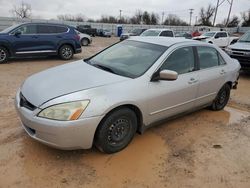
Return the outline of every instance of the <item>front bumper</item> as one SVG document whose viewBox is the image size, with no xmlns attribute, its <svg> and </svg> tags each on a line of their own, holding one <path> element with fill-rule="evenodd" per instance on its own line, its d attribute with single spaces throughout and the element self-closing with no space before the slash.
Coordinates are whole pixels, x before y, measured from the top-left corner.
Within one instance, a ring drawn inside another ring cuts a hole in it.
<svg viewBox="0 0 250 188">
<path fill-rule="evenodd" d="M 21 122 L 24 129 L 28 134 L 32 138 L 44 144 L 51 146 L 55 148 L 67 150 L 78 149 L 88 149 L 92 147 L 95 132 L 97 127 L 99 123 L 103 117 L 101 116 L 81 119 L 73 121 L 61 121 L 51 120 L 43 118 L 37 117 L 36 114 L 41 110 L 37 109 L 32 111 L 24 107 L 20 106 L 19 92 L 18 92 L 15 103 L 16 109 L 20 117 Z"/>
</svg>

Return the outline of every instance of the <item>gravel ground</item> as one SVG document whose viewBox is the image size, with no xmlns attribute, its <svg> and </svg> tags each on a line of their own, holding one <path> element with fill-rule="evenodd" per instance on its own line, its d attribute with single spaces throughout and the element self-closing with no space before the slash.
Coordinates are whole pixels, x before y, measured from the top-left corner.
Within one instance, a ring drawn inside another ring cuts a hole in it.
<svg viewBox="0 0 250 188">
<path fill-rule="evenodd" d="M 0 188 L 13 187 L 85 187 L 89 188 L 96 187 L 109 187 L 122 188 L 133 187 L 137 188 L 152 187 L 168 187 L 172 188 L 179 187 L 205 187 L 228 188 L 232 187 L 249 188 L 250 183 L 250 75 L 242 71 L 238 89 L 233 91 L 229 105 L 223 111 L 215 112 L 204 109 L 149 129 L 142 135 L 137 135 L 130 145 L 124 151 L 111 155 L 102 154 L 94 148 L 89 150 L 63 151 L 50 148 L 31 139 L 22 129 L 13 105 L 15 92 L 24 80 L 30 75 L 48 68 L 67 63 L 55 58 L 16 59 L 7 64 L 0 65 Z M 118 38 L 101 38 L 95 37 L 92 46 L 84 47 L 82 54 L 76 55 L 72 61 L 88 57 L 107 46 L 116 42 Z"/>
</svg>

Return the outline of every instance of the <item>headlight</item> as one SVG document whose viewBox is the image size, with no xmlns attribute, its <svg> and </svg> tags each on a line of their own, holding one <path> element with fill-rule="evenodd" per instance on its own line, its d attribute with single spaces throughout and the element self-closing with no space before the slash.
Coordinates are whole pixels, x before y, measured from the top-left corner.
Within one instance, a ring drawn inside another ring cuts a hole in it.
<svg viewBox="0 0 250 188">
<path fill-rule="evenodd" d="M 86 101 L 80 101 L 65 103 L 60 104 L 51 106 L 47 108 L 46 108 L 39 113 L 38 116 L 39 117 L 56 120 L 66 121 L 77 120 L 81 115 L 89 104 L 89 100 L 84 100 Z"/>
</svg>

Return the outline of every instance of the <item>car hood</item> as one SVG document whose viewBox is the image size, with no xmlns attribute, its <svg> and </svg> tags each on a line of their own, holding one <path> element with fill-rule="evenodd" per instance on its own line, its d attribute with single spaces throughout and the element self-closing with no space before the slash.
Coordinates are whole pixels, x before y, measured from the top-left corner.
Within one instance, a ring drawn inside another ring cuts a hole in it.
<svg viewBox="0 0 250 188">
<path fill-rule="evenodd" d="M 250 43 L 244 42 L 238 42 L 234 44 L 229 46 L 229 47 L 233 49 L 246 50 L 250 50 Z"/>
<path fill-rule="evenodd" d="M 40 72 L 29 77 L 23 84 L 21 88 L 21 91 L 23 95 L 29 102 L 38 107 L 50 100 L 61 96 L 79 91 L 102 86 L 109 84 L 120 82 L 130 79 L 128 78 L 113 74 L 109 72 L 99 69 L 84 62 L 81 60 L 75 62 L 63 65 Z"/>
</svg>

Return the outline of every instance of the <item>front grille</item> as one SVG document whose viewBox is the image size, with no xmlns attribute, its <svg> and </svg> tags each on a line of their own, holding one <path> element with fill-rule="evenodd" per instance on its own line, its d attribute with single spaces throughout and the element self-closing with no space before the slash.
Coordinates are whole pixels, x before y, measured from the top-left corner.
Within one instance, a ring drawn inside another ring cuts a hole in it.
<svg viewBox="0 0 250 188">
<path fill-rule="evenodd" d="M 250 50 L 238 49 L 231 49 L 232 51 L 241 52 L 250 52 Z"/>
<path fill-rule="evenodd" d="M 32 111 L 36 109 L 36 106 L 35 106 L 28 101 L 22 94 L 21 92 L 20 95 L 20 106 L 23 107 L 24 107 Z"/>
</svg>

